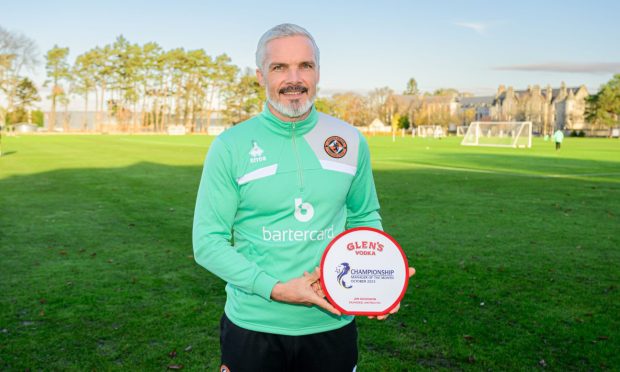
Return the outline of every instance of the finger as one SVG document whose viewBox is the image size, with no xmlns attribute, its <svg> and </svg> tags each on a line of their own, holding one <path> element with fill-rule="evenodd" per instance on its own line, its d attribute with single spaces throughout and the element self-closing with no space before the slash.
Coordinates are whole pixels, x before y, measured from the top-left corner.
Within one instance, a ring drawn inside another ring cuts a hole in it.
<svg viewBox="0 0 620 372">
<path fill-rule="evenodd" d="M 313 291 L 319 295 L 319 296 L 324 297 L 322 289 L 319 283 L 317 282 L 313 282 L 311 286 Z"/>
<path fill-rule="evenodd" d="M 315 290 L 315 292 L 319 297 L 324 298 L 326 297 L 323 291 L 319 288 Z"/>
<path fill-rule="evenodd" d="M 390 314 L 394 314 L 398 312 L 400 308 L 400 304 L 401 303 L 397 304 L 397 306 L 388 313 Z"/>
<path fill-rule="evenodd" d="M 318 268 L 316 268 L 310 273 L 305 272 L 304 277 L 312 282 L 318 281 L 320 277 L 320 273 L 318 272 Z"/>
<path fill-rule="evenodd" d="M 320 286 L 318 282 L 315 282 L 311 283 L 311 286 L 312 290 L 316 292 L 320 290 Z"/>
<path fill-rule="evenodd" d="M 411 267 L 409 267 L 409 277 L 410 277 L 414 275 L 415 275 L 416 271 L 415 268 Z"/>
<path fill-rule="evenodd" d="M 329 302 L 315 294 L 309 301 L 318 306 L 336 315 L 340 316 L 341 314 L 336 308 L 332 306 Z"/>
<path fill-rule="evenodd" d="M 314 270 L 314 272 L 319 276 L 319 280 L 318 278 L 317 282 L 319 285 L 320 290 L 321 288 L 321 292 L 323 292 L 323 281 L 321 279 L 321 271 L 317 266 Z"/>
<path fill-rule="evenodd" d="M 387 315 L 383 315 L 377 316 L 377 320 L 384 320 L 388 318 L 389 316 L 389 314 L 385 314 Z"/>
</svg>

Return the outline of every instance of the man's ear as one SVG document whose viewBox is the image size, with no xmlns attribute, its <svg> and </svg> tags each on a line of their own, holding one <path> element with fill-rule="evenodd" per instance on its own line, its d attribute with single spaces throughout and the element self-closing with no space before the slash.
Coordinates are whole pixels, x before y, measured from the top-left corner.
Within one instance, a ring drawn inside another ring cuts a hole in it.
<svg viewBox="0 0 620 372">
<path fill-rule="evenodd" d="M 256 71 L 256 75 L 259 83 L 261 87 L 264 87 L 264 78 L 263 74 L 261 70 L 257 68 Z"/>
</svg>

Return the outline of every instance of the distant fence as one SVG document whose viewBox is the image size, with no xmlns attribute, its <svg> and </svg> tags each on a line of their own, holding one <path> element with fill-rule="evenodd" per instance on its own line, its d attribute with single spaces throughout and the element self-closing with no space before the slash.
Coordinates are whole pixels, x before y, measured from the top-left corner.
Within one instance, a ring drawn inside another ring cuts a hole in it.
<svg viewBox="0 0 620 372">
<path fill-rule="evenodd" d="M 608 137 L 612 136 L 617 138 L 617 132 L 612 129 L 607 128 L 605 129 L 586 129 L 582 130 L 586 137 Z M 570 130 L 569 130 L 567 134 L 569 135 L 574 131 Z M 576 132 L 577 134 L 581 131 L 577 130 Z"/>
<path fill-rule="evenodd" d="M 54 132 L 60 132 L 65 131 L 74 133 L 79 132 L 128 133 L 164 133 L 168 132 L 168 127 L 172 125 L 178 125 L 182 123 L 175 119 L 175 115 L 166 115 L 166 123 L 164 128 L 159 128 L 156 131 L 153 126 L 143 126 L 139 125 L 134 128 L 131 118 L 122 126 L 115 117 L 106 112 L 99 113 L 100 117 L 98 117 L 96 112 L 90 111 L 86 112 L 80 111 L 57 111 L 56 116 L 55 127 Z M 228 127 L 230 126 L 218 112 L 214 112 L 211 116 L 210 121 L 205 118 L 196 118 L 191 121 L 194 123 L 194 132 L 198 133 L 202 133 L 206 132 L 210 134 L 214 131 L 218 134 L 221 130 L 210 128 Z M 50 112 L 45 112 L 43 130 L 47 130 L 49 123 Z M 100 124 L 96 124 L 99 119 Z M 191 132 L 188 126 L 188 132 Z"/>
</svg>

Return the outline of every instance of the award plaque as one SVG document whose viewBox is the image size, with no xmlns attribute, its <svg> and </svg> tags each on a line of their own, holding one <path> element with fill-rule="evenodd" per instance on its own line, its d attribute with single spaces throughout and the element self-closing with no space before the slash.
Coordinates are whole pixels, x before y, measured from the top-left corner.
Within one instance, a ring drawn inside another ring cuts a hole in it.
<svg viewBox="0 0 620 372">
<path fill-rule="evenodd" d="M 322 256 L 320 267 L 322 288 L 329 302 L 343 314 L 354 315 L 381 315 L 388 314 L 401 300 L 405 293 L 409 279 L 407 258 L 398 243 L 390 236 L 384 232 L 373 228 L 361 227 L 347 230 L 335 237 L 327 247 Z"/>
</svg>

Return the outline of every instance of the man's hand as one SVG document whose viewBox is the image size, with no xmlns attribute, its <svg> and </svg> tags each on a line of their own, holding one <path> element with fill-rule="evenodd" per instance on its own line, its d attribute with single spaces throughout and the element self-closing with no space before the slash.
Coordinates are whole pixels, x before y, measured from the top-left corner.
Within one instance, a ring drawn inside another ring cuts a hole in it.
<svg viewBox="0 0 620 372">
<path fill-rule="evenodd" d="M 387 319 L 389 315 L 394 314 L 398 312 L 400 308 L 400 302 L 396 307 L 389 312 L 389 314 L 377 316 L 370 316 L 367 318 L 371 319 L 375 318 L 378 320 L 383 320 Z M 409 267 L 409 277 L 415 275 L 415 268 L 411 267 Z"/>
<path fill-rule="evenodd" d="M 318 296 L 322 298 L 326 298 L 326 296 L 323 291 L 320 278 L 320 271 L 319 267 L 316 267 L 313 273 L 317 275 L 312 277 L 313 278 L 318 278 L 318 279 L 314 281 L 311 285 L 312 288 Z M 304 272 L 304 277 L 305 277 L 312 275 L 306 272 Z"/>
<path fill-rule="evenodd" d="M 316 305 L 336 315 L 342 314 L 335 308 L 321 295 L 322 291 L 318 282 L 320 278 L 320 273 L 317 267 L 312 273 L 305 272 L 302 277 L 295 278 L 283 283 L 278 283 L 272 288 L 271 298 L 276 301 L 297 304 L 303 304 L 307 306 Z"/>
</svg>

